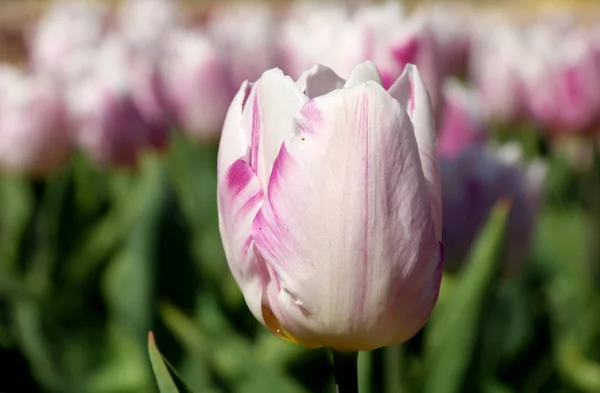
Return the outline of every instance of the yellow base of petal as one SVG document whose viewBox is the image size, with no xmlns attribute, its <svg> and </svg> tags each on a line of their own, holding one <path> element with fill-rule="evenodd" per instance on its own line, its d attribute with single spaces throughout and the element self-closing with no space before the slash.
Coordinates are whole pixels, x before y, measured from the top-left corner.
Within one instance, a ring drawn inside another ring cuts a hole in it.
<svg viewBox="0 0 600 393">
<path fill-rule="evenodd" d="M 271 309 L 263 304 L 261 312 L 262 312 L 263 319 L 267 328 L 276 336 L 288 342 L 295 344 L 304 346 L 312 349 L 321 347 L 321 345 L 311 345 L 304 343 L 299 340 L 292 334 L 281 325 Z"/>
</svg>

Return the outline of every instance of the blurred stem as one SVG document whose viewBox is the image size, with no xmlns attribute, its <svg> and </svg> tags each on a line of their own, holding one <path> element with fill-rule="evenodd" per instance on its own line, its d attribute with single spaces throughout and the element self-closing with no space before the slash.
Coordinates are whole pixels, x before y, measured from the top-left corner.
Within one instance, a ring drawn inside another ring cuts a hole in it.
<svg viewBox="0 0 600 393">
<path fill-rule="evenodd" d="M 383 348 L 384 356 L 384 382 L 385 391 L 389 393 L 399 393 L 403 391 L 401 380 L 402 347 L 398 345 Z"/>
<path fill-rule="evenodd" d="M 592 165 L 585 179 L 584 191 L 586 200 L 590 213 L 591 220 L 588 241 L 590 249 L 591 264 L 594 276 L 598 277 L 599 273 L 600 259 L 600 248 L 597 241 L 600 230 L 600 152 L 594 148 Z"/>
<path fill-rule="evenodd" d="M 358 359 L 359 386 L 359 391 L 366 392 L 372 391 L 373 382 L 372 379 L 372 364 L 373 366 L 372 351 L 363 351 L 360 355 Z"/>
<path fill-rule="evenodd" d="M 358 376 L 357 367 L 358 351 L 348 352 L 343 352 L 332 349 L 331 350 L 333 357 L 335 379 L 336 381 L 336 393 L 358 393 Z"/>
</svg>

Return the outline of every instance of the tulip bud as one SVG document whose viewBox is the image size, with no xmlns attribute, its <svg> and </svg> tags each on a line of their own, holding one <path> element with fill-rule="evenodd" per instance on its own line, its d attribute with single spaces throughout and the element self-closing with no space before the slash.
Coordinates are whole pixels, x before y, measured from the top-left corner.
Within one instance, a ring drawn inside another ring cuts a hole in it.
<svg viewBox="0 0 600 393">
<path fill-rule="evenodd" d="M 444 190 L 443 201 L 444 216 L 443 235 L 447 260 L 446 267 L 450 270 L 457 270 L 466 259 L 479 231 L 483 228 L 494 205 L 502 198 L 507 198 L 512 202 L 508 225 L 508 236 L 503 256 L 502 270 L 507 274 L 515 273 L 526 259 L 533 227 L 541 200 L 543 184 L 547 167 L 539 161 L 526 166 L 521 163 L 521 151 L 517 145 L 507 145 L 497 150 L 487 146 L 474 146 L 451 158 L 441 158 L 442 185 Z"/>
<path fill-rule="evenodd" d="M 114 37 L 106 41 L 95 57 L 95 67 L 90 77 L 78 85 L 72 85 L 69 98 L 71 113 L 77 128 L 76 132 L 78 143 L 101 165 L 135 165 L 140 152 L 147 148 L 162 148 L 166 143 L 168 136 L 167 120 L 158 98 L 154 96 L 156 83 L 154 75 L 149 74 L 152 69 L 152 65 L 144 65 L 143 58 L 133 56 L 128 47 Z"/>
<path fill-rule="evenodd" d="M 357 65 L 345 81 L 327 67 L 315 66 L 297 83 L 277 69 L 268 71 L 254 84 L 244 83 L 230 106 L 223 130 L 218 157 L 218 205 L 220 230 L 229 266 L 253 315 L 279 337 L 310 347 L 324 346 L 340 350 L 368 350 L 405 341 L 417 332 L 426 321 L 437 299 L 443 261 L 441 234 L 441 196 L 436 157 L 436 136 L 427 92 L 416 68 L 410 65 L 397 82 L 387 91 L 382 87 L 379 72 L 372 62 Z"/>
<path fill-rule="evenodd" d="M 43 16 L 33 32 L 30 42 L 30 57 L 33 68 L 38 72 L 47 72 L 62 80 L 69 79 L 87 72 L 91 64 L 90 60 L 100 44 L 109 27 L 109 16 L 108 9 L 96 3 L 73 1 L 58 1 Z"/>
<path fill-rule="evenodd" d="M 70 151 L 70 139 L 66 122 L 65 111 L 62 99 L 52 83 L 43 76 L 25 75 L 18 70 L 3 65 L 0 69 L 0 170 L 5 171 L 24 173 L 34 175 L 44 175 L 60 167 L 66 160 Z"/>
<path fill-rule="evenodd" d="M 192 136 L 202 139 L 214 140 L 219 136 L 228 107 L 235 92 L 230 84 L 226 68 L 215 47 L 201 31 L 181 31 L 170 36 L 167 48 L 167 54 L 162 64 L 162 72 L 165 82 L 165 88 L 179 124 L 183 131 Z"/>
<path fill-rule="evenodd" d="M 451 157 L 455 156 L 470 146 L 483 144 L 488 138 L 488 117 L 486 112 L 477 93 L 460 84 L 456 79 L 450 79 L 445 82 L 444 87 L 444 108 L 439 130 L 440 137 L 438 147 L 439 155 L 447 157 Z"/>
</svg>

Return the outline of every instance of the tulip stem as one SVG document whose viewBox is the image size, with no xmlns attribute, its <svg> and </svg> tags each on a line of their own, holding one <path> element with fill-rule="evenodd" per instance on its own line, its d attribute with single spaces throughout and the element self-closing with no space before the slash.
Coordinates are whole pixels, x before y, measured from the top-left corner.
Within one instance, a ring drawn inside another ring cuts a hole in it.
<svg viewBox="0 0 600 393">
<path fill-rule="evenodd" d="M 358 393 L 358 376 L 357 367 L 358 351 L 348 352 L 343 352 L 330 349 L 333 356 L 334 371 L 336 383 L 336 393 Z"/>
</svg>

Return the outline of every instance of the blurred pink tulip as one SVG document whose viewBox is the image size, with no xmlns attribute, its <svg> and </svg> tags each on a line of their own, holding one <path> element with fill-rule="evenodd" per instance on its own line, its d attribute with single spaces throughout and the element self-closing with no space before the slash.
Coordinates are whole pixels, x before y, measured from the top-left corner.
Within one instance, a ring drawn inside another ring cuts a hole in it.
<svg viewBox="0 0 600 393">
<path fill-rule="evenodd" d="M 26 75 L 17 69 L 6 66 L 0 66 L 0 170 L 41 176 L 57 169 L 65 162 L 69 155 L 71 143 L 66 120 L 64 104 L 61 97 L 55 87 L 48 79 L 41 76 L 34 76 Z"/>
<path fill-rule="evenodd" d="M 467 69 L 468 57 L 472 38 L 474 34 L 473 27 L 476 16 L 470 5 L 454 2 L 446 4 L 438 3 L 429 4 L 418 10 L 416 18 L 423 19 L 424 23 L 428 26 L 433 34 L 437 49 L 439 65 L 441 69 L 442 74 L 452 74 L 461 73 Z"/>
<path fill-rule="evenodd" d="M 84 82 L 70 86 L 69 102 L 79 144 L 101 165 L 135 165 L 142 150 L 149 148 L 161 148 L 167 143 L 168 133 L 166 108 L 162 103 L 162 97 L 158 96 L 162 83 L 153 66 L 144 62 L 144 58 L 136 56 L 125 43 L 116 37 L 110 37 L 96 54 L 93 72 Z"/>
<path fill-rule="evenodd" d="M 253 315 L 279 337 L 310 347 L 325 346 L 341 350 L 368 350 L 406 341 L 424 325 L 437 299 L 443 262 L 441 239 L 441 194 L 436 157 L 436 136 L 427 92 L 416 68 L 411 64 L 387 92 L 382 86 L 379 72 L 373 63 L 367 62 L 356 66 L 345 81 L 327 67 L 315 66 L 296 83 L 277 69 L 268 71 L 254 84 L 244 83 L 231 105 L 224 126 L 218 157 L 218 205 L 221 234 L 229 266 Z"/>
<path fill-rule="evenodd" d="M 342 4 L 332 4 L 326 7 L 309 3 L 294 10 L 283 24 L 279 45 L 283 54 L 283 67 L 294 76 L 311 65 L 317 63 L 324 64 L 345 76 L 357 63 L 368 60 L 375 62 L 381 73 L 384 87 L 389 87 L 400 75 L 408 63 L 417 64 L 422 75 L 434 108 L 437 112 L 439 101 L 441 76 L 434 37 L 430 29 L 419 19 L 406 17 L 400 4 L 396 2 L 389 2 L 384 4 L 352 7 Z"/>
<path fill-rule="evenodd" d="M 502 198 L 507 198 L 512 203 L 508 226 L 508 236 L 503 256 L 503 265 L 502 269 L 505 274 L 513 274 L 517 272 L 527 256 L 531 235 L 541 200 L 546 167 L 542 162 L 535 162 L 527 166 L 521 162 L 519 146 L 513 145 L 506 145 L 497 150 L 488 146 L 474 146 L 466 149 L 457 156 L 450 158 L 441 158 L 442 185 L 444 190 L 443 199 L 444 218 L 443 225 L 443 235 L 447 261 L 446 265 L 449 270 L 456 270 L 465 261 L 477 235 L 484 225 L 494 205 Z"/>
<path fill-rule="evenodd" d="M 484 18 L 480 23 L 479 29 L 475 31 L 475 41 L 471 49 L 471 58 L 470 62 L 471 76 L 487 109 L 493 118 L 505 122 L 512 122 L 519 119 L 524 115 L 525 103 L 525 94 L 522 77 L 523 68 L 529 66 L 523 61 L 526 57 L 526 49 L 522 32 L 503 21 L 498 22 Z"/>
<path fill-rule="evenodd" d="M 474 145 L 482 145 L 488 138 L 488 117 L 486 112 L 481 103 L 480 98 L 476 92 L 464 86 L 458 80 L 450 79 L 444 83 L 444 107 L 438 133 L 439 137 L 438 151 L 441 156 L 448 157 L 453 157 L 460 153 L 465 149 Z"/>
<path fill-rule="evenodd" d="M 230 83 L 225 65 L 216 48 L 208 39 L 205 34 L 199 31 L 181 31 L 171 35 L 167 46 L 168 50 L 161 67 L 165 83 L 166 92 L 171 103 L 177 120 L 182 131 L 193 137 L 205 140 L 218 140 L 226 113 L 230 103 L 235 93 Z"/>
<path fill-rule="evenodd" d="M 119 30 L 124 39 L 130 44 L 147 50 L 151 48 L 159 50 L 165 38 L 169 36 L 169 32 L 176 30 L 182 22 L 180 13 L 178 8 L 181 4 L 176 0 L 127 0 L 123 2 L 119 11 Z"/>
<path fill-rule="evenodd" d="M 97 3 L 74 1 L 58 1 L 46 12 L 36 26 L 30 40 L 29 57 L 35 72 L 46 72 L 62 80 L 76 78 L 89 69 L 93 55 L 99 46 L 109 27 L 109 16 L 108 9 Z"/>
<path fill-rule="evenodd" d="M 336 2 L 330 2 L 324 3 L 312 1 L 297 2 L 291 6 L 280 27 L 280 32 L 276 38 L 280 53 L 279 58 L 283 70 L 292 77 L 296 78 L 303 72 L 318 63 L 323 64 L 342 75 L 348 75 L 354 66 L 366 59 L 366 37 L 361 28 L 351 20 L 351 8 L 348 3 Z"/>
<path fill-rule="evenodd" d="M 524 68 L 525 74 L 524 81 L 527 93 L 527 104 L 533 118 L 547 130 L 557 132 L 576 132 L 589 131 L 590 127 L 597 126 L 596 122 L 600 116 L 600 63 L 594 52 L 594 44 L 590 33 L 579 28 L 555 30 L 553 25 L 531 27 L 531 44 L 527 54 L 529 67 Z"/>
<path fill-rule="evenodd" d="M 231 79 L 230 84 L 236 88 L 245 80 L 257 80 L 265 70 L 273 67 L 276 63 L 276 19 L 272 6 L 268 3 L 257 1 L 252 1 L 247 3 L 236 2 L 216 7 L 211 12 L 207 27 L 209 36 L 225 62 Z"/>
</svg>

